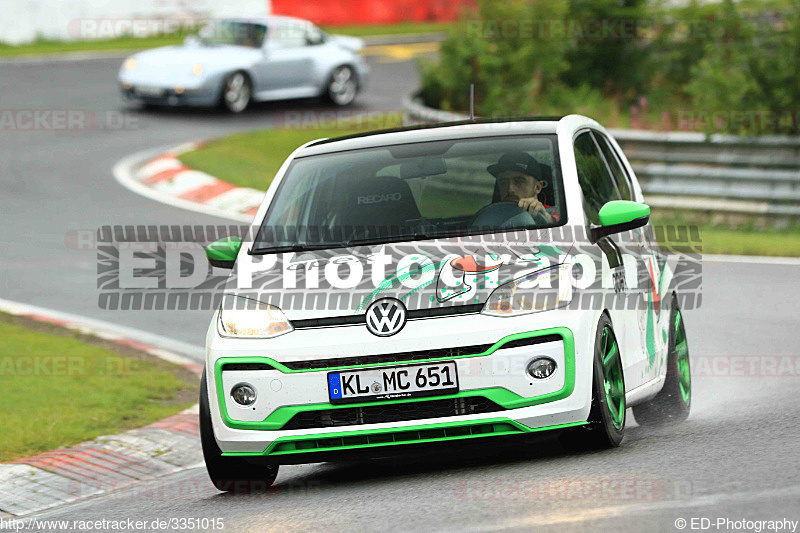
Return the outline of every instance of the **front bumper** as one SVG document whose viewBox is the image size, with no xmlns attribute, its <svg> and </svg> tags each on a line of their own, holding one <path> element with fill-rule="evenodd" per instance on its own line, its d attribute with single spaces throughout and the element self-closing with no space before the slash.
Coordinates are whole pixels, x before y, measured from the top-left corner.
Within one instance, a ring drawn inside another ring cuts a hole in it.
<svg viewBox="0 0 800 533">
<path fill-rule="evenodd" d="M 591 348 L 587 347 L 591 322 L 583 313 L 552 311 L 534 317 L 494 318 L 478 315 L 410 321 L 394 342 L 377 339 L 358 326 L 335 328 L 341 353 L 357 356 L 361 352 L 376 353 L 376 345 L 384 345 L 383 353 L 399 353 L 406 346 L 426 346 L 417 337 L 437 340 L 440 346 L 472 346 L 489 344 L 492 348 L 479 352 L 431 359 L 457 363 L 460 391 L 455 395 L 331 406 L 328 400 L 327 374 L 332 368 L 293 370 L 282 363 L 319 359 L 306 354 L 316 352 L 313 341 L 331 343 L 331 328 L 301 331 L 266 341 L 224 339 L 217 336 L 215 322 L 210 329 L 207 376 L 214 434 L 224 455 L 261 456 L 276 462 L 313 462 L 333 452 L 394 447 L 405 444 L 417 444 L 516 435 L 583 424 L 588 418 L 591 396 Z M 455 411 L 447 415 L 371 423 L 301 428 L 290 423 L 297 417 L 320 412 L 327 416 L 340 409 L 370 408 L 377 405 L 407 407 L 412 403 L 439 400 L 455 404 L 482 397 L 499 407 L 478 413 Z M 548 379 L 536 382 L 525 375 L 525 367 L 533 355 L 548 355 L 558 362 L 558 371 Z M 230 388 L 244 380 L 260 391 L 255 405 L 245 410 L 230 399 Z M 465 332 L 454 339 L 442 339 L 441 331 L 454 331 L 454 326 Z M 265 363 L 270 367 L 229 366 Z M 396 362 L 381 365 L 396 366 L 404 363 Z"/>
<path fill-rule="evenodd" d="M 196 88 L 185 88 L 180 86 L 158 87 L 140 85 L 129 83 L 121 83 L 120 88 L 124 100 L 145 104 L 169 106 L 199 106 L 206 107 L 215 105 L 219 99 L 219 92 L 209 88 L 200 87 Z"/>
</svg>

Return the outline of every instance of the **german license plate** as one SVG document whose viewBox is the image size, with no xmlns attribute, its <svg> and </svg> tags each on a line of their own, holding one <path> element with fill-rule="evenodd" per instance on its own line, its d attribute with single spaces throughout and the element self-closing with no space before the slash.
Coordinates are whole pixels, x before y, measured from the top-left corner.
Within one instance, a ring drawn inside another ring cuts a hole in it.
<svg viewBox="0 0 800 533">
<path fill-rule="evenodd" d="M 163 96 L 165 90 L 159 87 L 147 86 L 136 86 L 135 90 L 138 95 L 148 97 L 159 97 Z"/>
<path fill-rule="evenodd" d="M 456 363 L 452 361 L 339 372 L 329 372 L 328 377 L 329 398 L 332 404 L 398 399 L 454 393 L 458 391 L 458 380 Z"/>
</svg>

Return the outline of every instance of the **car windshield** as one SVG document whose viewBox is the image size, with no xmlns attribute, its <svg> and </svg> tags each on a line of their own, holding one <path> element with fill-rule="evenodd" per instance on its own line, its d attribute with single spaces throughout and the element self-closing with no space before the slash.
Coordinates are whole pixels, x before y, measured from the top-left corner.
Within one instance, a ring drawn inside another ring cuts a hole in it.
<svg viewBox="0 0 800 533">
<path fill-rule="evenodd" d="M 416 240 L 520 229 L 538 229 L 565 224 L 566 212 L 555 135 L 512 136 L 425 142 L 356 150 L 297 158 L 291 164 L 278 189 L 258 233 L 252 252 L 258 253 L 379 243 Z"/>
<path fill-rule="evenodd" d="M 205 26 L 199 31 L 199 36 L 203 43 L 213 45 L 233 45 L 244 46 L 254 48 L 260 48 L 264 40 L 266 33 L 266 27 L 261 24 L 247 23 L 243 22 L 219 21 Z"/>
</svg>

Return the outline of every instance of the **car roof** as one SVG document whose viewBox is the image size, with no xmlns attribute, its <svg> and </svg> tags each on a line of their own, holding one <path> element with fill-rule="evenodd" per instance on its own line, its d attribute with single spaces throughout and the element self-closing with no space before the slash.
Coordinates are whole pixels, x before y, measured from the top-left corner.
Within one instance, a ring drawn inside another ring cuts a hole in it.
<svg viewBox="0 0 800 533">
<path fill-rule="evenodd" d="M 367 148 L 441 140 L 472 138 L 477 137 L 528 134 L 555 134 L 558 123 L 565 117 L 553 116 L 501 119 L 481 119 L 432 124 L 416 125 L 373 131 L 314 141 L 308 144 L 297 153 L 295 157 L 300 157 Z"/>
</svg>

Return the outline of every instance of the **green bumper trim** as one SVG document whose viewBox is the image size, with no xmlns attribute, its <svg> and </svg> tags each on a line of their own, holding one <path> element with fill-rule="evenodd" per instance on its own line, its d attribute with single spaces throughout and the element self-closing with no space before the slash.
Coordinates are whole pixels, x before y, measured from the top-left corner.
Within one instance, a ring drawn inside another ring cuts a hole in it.
<svg viewBox="0 0 800 533">
<path fill-rule="evenodd" d="M 216 361 L 214 369 L 218 400 L 221 416 L 226 426 L 234 429 L 257 430 L 279 430 L 297 413 L 321 410 L 411 403 L 412 402 L 473 397 L 482 396 L 496 403 L 506 409 L 516 409 L 559 400 L 567 397 L 573 392 L 575 383 L 575 361 L 574 338 L 570 329 L 563 327 L 509 335 L 497 342 L 488 351 L 478 354 L 444 358 L 438 358 L 412 361 L 414 364 L 435 361 L 459 359 L 489 355 L 507 343 L 518 339 L 557 334 L 563 339 L 565 350 L 565 385 L 558 391 L 534 397 L 526 398 L 504 388 L 498 387 L 462 391 L 456 394 L 401 400 L 392 400 L 381 402 L 362 402 L 336 406 L 329 403 L 305 404 L 279 407 L 262 421 L 240 421 L 231 419 L 227 411 L 222 381 L 222 370 L 225 364 L 240 363 L 265 363 L 273 365 L 274 360 L 264 357 L 239 357 L 221 358 Z M 326 372 L 348 368 L 366 368 L 378 366 L 395 366 L 402 363 L 395 362 L 311 371 Z M 276 370 L 282 370 L 276 366 Z"/>
<path fill-rule="evenodd" d="M 537 428 L 530 428 L 516 421 L 505 418 L 494 418 L 485 420 L 410 426 L 401 428 L 391 428 L 376 430 L 354 431 L 278 438 L 262 452 L 224 452 L 222 456 L 276 456 L 357 449 L 408 444 L 427 443 L 506 435 L 517 435 L 584 425 L 587 422 L 576 422 Z"/>
</svg>

